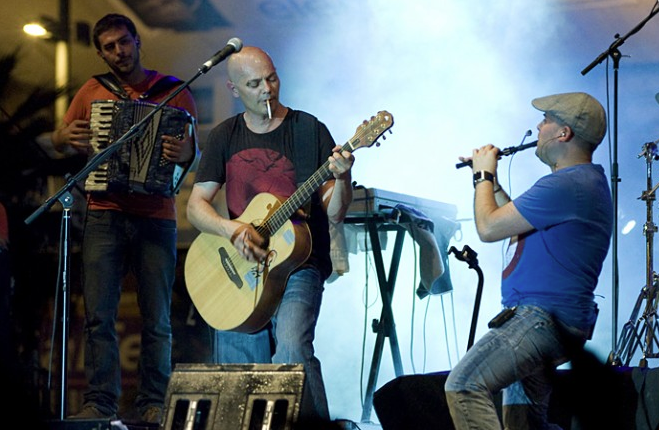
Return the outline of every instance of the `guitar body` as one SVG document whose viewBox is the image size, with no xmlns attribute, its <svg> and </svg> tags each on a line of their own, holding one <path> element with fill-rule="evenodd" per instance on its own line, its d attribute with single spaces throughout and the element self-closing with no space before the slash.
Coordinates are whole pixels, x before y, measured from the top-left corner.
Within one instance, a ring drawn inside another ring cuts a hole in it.
<svg viewBox="0 0 659 430">
<path fill-rule="evenodd" d="M 268 248 L 270 255 L 268 264 L 259 266 L 242 258 L 228 239 L 213 234 L 201 233 L 192 243 L 187 254 L 185 265 L 185 277 L 187 289 L 195 306 L 204 320 L 214 329 L 251 333 L 263 328 L 274 314 L 284 292 L 286 283 L 290 273 L 306 261 L 311 251 L 311 238 L 309 229 L 305 222 L 286 220 L 278 230 L 271 235 Z M 250 223 L 257 227 L 271 214 L 281 206 L 282 201 L 272 194 L 262 193 L 255 196 L 238 220 L 245 223 Z"/>
<path fill-rule="evenodd" d="M 283 295 L 289 274 L 309 258 L 311 250 L 311 235 L 307 224 L 302 221 L 290 221 L 293 214 L 304 205 L 323 182 L 331 177 L 329 159 L 295 191 L 287 200 L 281 200 L 267 192 L 255 196 L 238 220 L 252 225 L 260 232 L 270 233 L 267 263 L 259 265 L 243 260 L 229 240 L 212 234 L 202 233 L 191 244 L 186 259 L 184 272 L 187 288 L 193 303 L 204 320 L 214 329 L 251 333 L 263 328 L 274 314 Z M 393 117 L 386 111 L 381 111 L 369 121 L 365 121 L 358 127 L 354 137 L 341 148 L 345 151 L 354 151 L 360 148 L 373 146 L 379 137 L 393 125 Z"/>
</svg>

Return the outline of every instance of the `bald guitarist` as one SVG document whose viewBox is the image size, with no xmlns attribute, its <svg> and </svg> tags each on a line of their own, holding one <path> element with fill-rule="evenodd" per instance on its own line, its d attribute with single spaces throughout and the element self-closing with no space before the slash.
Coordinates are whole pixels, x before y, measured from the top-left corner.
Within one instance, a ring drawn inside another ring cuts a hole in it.
<svg viewBox="0 0 659 430">
<path fill-rule="evenodd" d="M 208 246 L 209 255 L 223 264 L 228 272 L 236 271 L 235 261 L 248 261 L 253 268 L 254 284 L 237 276 L 230 277 L 236 295 L 260 287 L 260 278 L 274 276 L 272 267 L 289 254 L 295 259 L 290 275 L 280 276 L 285 288 L 278 308 L 265 327 L 253 333 L 230 330 L 217 330 L 216 361 L 222 363 L 303 363 L 306 375 L 300 417 L 303 422 L 328 421 L 330 416 L 319 362 L 314 353 L 313 341 L 325 282 L 332 269 L 329 254 L 329 223 L 342 222 L 352 198 L 351 171 L 354 160 L 353 155 L 337 146 L 325 125 L 309 114 L 286 107 L 279 102 L 280 82 L 274 65 L 268 54 L 256 47 L 246 47 L 229 57 L 227 86 L 234 97 L 239 98 L 244 106 L 244 112 L 226 120 L 212 130 L 206 143 L 187 208 L 188 220 L 205 235 L 218 236 L 231 242 L 229 246 Z M 306 178 L 328 161 L 331 175 L 311 196 L 310 204 L 304 206 L 304 216 L 294 217 L 290 226 L 284 226 L 280 249 L 290 245 L 290 249 L 273 251 L 271 231 L 256 228 L 249 217 L 240 217 L 256 207 L 264 212 L 259 218 L 264 218 L 280 201 L 253 201 L 258 194 L 265 192 L 283 199 L 289 198 Z M 217 213 L 212 203 L 221 187 L 226 187 L 227 206 L 230 217 L 226 218 Z M 205 276 L 216 267 L 195 268 L 195 262 L 186 262 L 186 277 Z M 216 292 L 212 291 L 203 301 L 217 300 Z M 238 304 L 226 303 L 228 313 Z"/>
</svg>

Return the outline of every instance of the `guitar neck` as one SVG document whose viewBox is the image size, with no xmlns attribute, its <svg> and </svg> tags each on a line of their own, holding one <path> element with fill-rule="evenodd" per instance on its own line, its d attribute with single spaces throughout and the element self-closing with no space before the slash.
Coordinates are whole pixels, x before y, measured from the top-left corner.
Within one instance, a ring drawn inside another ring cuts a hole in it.
<svg viewBox="0 0 659 430">
<path fill-rule="evenodd" d="M 278 208 L 268 217 L 264 221 L 257 229 L 261 230 L 260 233 L 265 236 L 269 236 L 278 231 L 291 216 L 306 202 L 322 183 L 331 177 L 330 164 L 328 160 L 310 177 Z M 346 143 L 342 146 L 341 151 L 348 151 L 353 152 L 362 147 L 371 147 L 381 135 L 393 125 L 393 117 L 387 111 L 380 111 L 376 117 L 372 117 L 369 122 L 364 121 L 362 125 L 358 127 L 354 136 Z"/>
<path fill-rule="evenodd" d="M 265 228 L 267 233 L 271 234 L 275 232 L 301 207 L 306 203 L 311 196 L 320 186 L 324 182 L 332 175 L 329 169 L 329 159 L 291 195 L 276 211 L 261 224 Z M 342 150 L 352 151 L 355 146 L 355 139 L 343 145 Z"/>
</svg>

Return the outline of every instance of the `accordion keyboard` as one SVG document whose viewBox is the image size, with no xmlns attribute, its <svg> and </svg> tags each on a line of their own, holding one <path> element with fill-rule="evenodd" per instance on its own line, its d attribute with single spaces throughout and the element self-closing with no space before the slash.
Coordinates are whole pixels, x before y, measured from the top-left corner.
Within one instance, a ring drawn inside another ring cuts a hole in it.
<svg viewBox="0 0 659 430">
<path fill-rule="evenodd" d="M 109 143 L 109 137 L 112 127 L 112 123 L 115 106 L 115 101 L 111 100 L 93 101 L 90 122 L 90 128 L 92 131 L 92 137 L 90 141 L 94 155 L 108 147 Z M 108 178 L 109 162 L 106 161 L 97 167 L 94 171 L 90 173 L 85 182 L 85 189 L 88 191 L 106 191 L 108 184 Z"/>
</svg>

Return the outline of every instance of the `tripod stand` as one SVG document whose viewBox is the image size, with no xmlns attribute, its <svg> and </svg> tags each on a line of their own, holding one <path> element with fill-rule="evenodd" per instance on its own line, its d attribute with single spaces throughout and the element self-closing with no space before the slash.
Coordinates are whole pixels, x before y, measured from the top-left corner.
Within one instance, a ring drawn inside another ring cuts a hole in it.
<svg viewBox="0 0 659 430">
<path fill-rule="evenodd" d="M 657 152 L 656 142 L 650 142 L 643 145 L 643 151 L 638 157 L 645 156 L 647 167 L 647 187 L 639 199 L 646 200 L 646 213 L 647 217 L 644 229 L 644 233 L 646 237 L 646 282 L 638 297 L 630 318 L 623 328 L 618 344 L 609 357 L 610 364 L 627 366 L 635 352 L 636 348 L 641 348 L 641 359 L 638 367 L 647 367 L 647 359 L 652 358 L 659 358 L 659 352 L 655 352 L 654 346 L 659 347 L 659 340 L 657 334 L 657 320 L 658 278 L 653 269 L 653 238 L 658 228 L 653 222 L 653 205 L 656 190 L 659 184 L 652 187 L 652 161 L 659 159 Z M 640 309 L 643 308 L 643 312 L 639 318 Z"/>
</svg>

